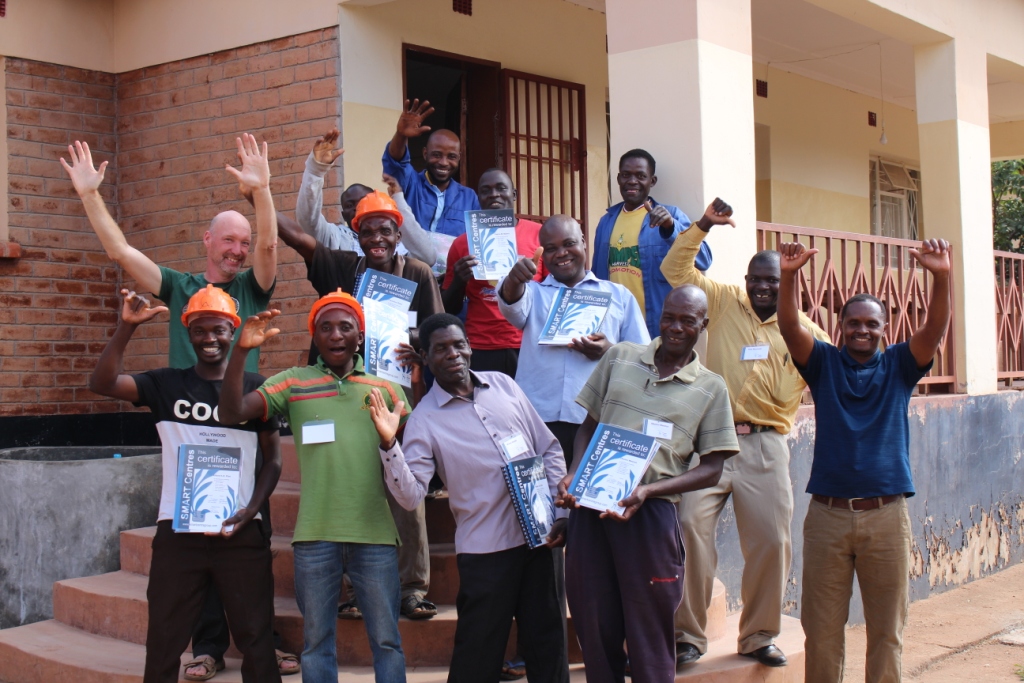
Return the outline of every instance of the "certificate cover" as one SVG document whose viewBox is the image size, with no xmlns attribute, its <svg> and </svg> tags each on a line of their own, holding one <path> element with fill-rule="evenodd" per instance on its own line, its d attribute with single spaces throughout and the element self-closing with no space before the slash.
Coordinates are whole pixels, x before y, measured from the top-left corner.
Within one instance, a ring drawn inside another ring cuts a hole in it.
<svg viewBox="0 0 1024 683">
<path fill-rule="evenodd" d="M 517 220 L 512 209 L 494 209 L 496 210 L 465 211 L 465 219 L 469 253 L 477 258 L 479 265 L 473 268 L 474 278 L 478 280 L 496 280 L 506 276 L 518 259 L 515 229 Z"/>
<path fill-rule="evenodd" d="M 581 290 L 573 288 L 561 288 L 554 299 L 538 343 L 542 345 L 567 345 L 571 340 L 593 334 L 599 330 L 611 303 L 611 293 L 592 290 Z"/>
<path fill-rule="evenodd" d="M 362 277 L 355 297 L 361 305 L 365 305 L 367 300 L 386 302 L 391 306 L 403 312 L 408 311 L 417 288 L 417 283 L 406 279 L 372 269 L 367 268 Z"/>
<path fill-rule="evenodd" d="M 654 437 L 611 425 L 601 423 L 597 427 L 569 488 L 569 493 L 576 498 L 580 506 L 602 511 L 608 510 L 621 511 L 618 502 L 632 494 L 637 487 L 660 445 Z"/>
<path fill-rule="evenodd" d="M 366 323 L 365 345 L 366 355 L 365 371 L 383 379 L 396 382 L 406 387 L 412 387 L 411 369 L 406 369 L 399 364 L 397 354 L 398 344 L 409 344 L 408 326 L 410 321 L 407 312 L 399 310 L 388 301 L 383 301 L 367 298 L 363 304 Z"/>
<path fill-rule="evenodd" d="M 554 521 L 554 507 L 545 473 L 543 457 L 538 455 L 509 462 L 503 466 L 502 471 L 524 536 L 530 548 L 535 548 L 544 544 Z"/>
<path fill-rule="evenodd" d="M 224 447 L 190 444 L 179 445 L 175 508 L 176 512 L 172 524 L 173 531 L 187 533 L 218 532 L 222 530 L 222 523 L 238 511 L 237 499 L 239 490 L 242 449 L 238 447 Z"/>
</svg>

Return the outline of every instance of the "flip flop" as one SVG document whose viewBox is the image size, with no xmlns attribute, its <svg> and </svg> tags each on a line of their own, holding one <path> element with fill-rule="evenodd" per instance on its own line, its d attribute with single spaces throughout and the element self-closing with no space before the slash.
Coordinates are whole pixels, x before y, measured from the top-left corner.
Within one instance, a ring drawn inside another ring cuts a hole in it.
<svg viewBox="0 0 1024 683">
<path fill-rule="evenodd" d="M 201 655 L 186 663 L 183 668 L 183 679 L 191 681 L 205 681 L 213 678 L 217 673 L 225 668 L 225 661 L 216 661 L 211 655 Z M 205 674 L 191 674 L 187 673 L 187 669 L 201 665 L 205 670 Z"/>
<path fill-rule="evenodd" d="M 354 602 L 345 602 L 340 605 L 338 611 L 338 619 L 355 620 L 361 620 L 363 617 L 359 608 Z"/>
<path fill-rule="evenodd" d="M 301 666 L 299 662 L 299 658 L 294 654 L 287 653 L 280 650 L 275 650 L 280 675 L 284 676 L 296 674 L 301 672 Z M 282 665 L 285 663 L 294 663 L 294 668 L 286 668 Z"/>
<path fill-rule="evenodd" d="M 401 601 L 401 614 L 412 620 L 419 620 L 430 619 L 437 615 L 437 608 L 432 602 L 420 599 L 413 595 L 409 595 Z"/>
</svg>

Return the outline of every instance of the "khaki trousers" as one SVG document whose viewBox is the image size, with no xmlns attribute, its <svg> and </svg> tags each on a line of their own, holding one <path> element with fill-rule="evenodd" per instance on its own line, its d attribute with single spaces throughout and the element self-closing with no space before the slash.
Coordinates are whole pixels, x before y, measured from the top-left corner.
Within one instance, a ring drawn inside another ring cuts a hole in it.
<svg viewBox="0 0 1024 683">
<path fill-rule="evenodd" d="M 775 430 L 738 436 L 740 452 L 725 461 L 722 477 L 715 487 L 682 494 L 679 510 L 685 553 L 685 584 L 684 597 L 675 617 L 676 643 L 693 643 L 702 654 L 707 651 L 706 624 L 717 565 L 716 527 L 728 498 L 732 495 L 744 565 L 741 587 L 742 611 L 739 630 L 738 652 L 748 653 L 772 643 L 780 633 L 782 603 L 791 561 L 791 523 L 793 508 L 792 487 L 789 476 L 789 452 L 786 437 Z"/>
<path fill-rule="evenodd" d="M 801 602 L 801 621 L 805 634 L 805 680 L 809 683 L 840 683 L 843 679 L 845 652 L 845 630 L 855 572 L 860 587 L 866 623 L 867 649 L 865 680 L 875 683 L 898 683 L 901 679 L 902 635 L 909 608 L 909 573 L 912 536 L 906 499 L 902 498 L 879 509 L 856 512 L 811 501 L 804 524 L 803 579 Z"/>
</svg>

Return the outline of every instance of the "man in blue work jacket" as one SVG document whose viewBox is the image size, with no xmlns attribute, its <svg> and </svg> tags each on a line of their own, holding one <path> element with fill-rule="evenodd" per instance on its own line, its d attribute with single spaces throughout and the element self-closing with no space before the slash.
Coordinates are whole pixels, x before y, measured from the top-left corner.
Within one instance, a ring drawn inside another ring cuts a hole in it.
<svg viewBox="0 0 1024 683">
<path fill-rule="evenodd" d="M 384 173 L 393 176 L 404 190 L 406 199 L 420 225 L 427 231 L 455 237 L 465 233 L 464 211 L 481 209 L 476 193 L 453 179 L 458 175 L 461 158 L 461 145 L 459 137 L 450 130 L 440 129 L 431 133 L 423 153 L 427 169 L 422 173 L 417 173 L 411 163 L 408 140 L 431 130 L 422 123 L 434 110 L 426 100 L 422 103 L 418 100 L 406 100 L 397 124 L 395 134 L 385 149 L 382 159 Z"/>
<path fill-rule="evenodd" d="M 655 158 L 643 149 L 632 149 L 621 156 L 616 177 L 623 202 L 613 205 L 600 220 L 595 233 L 592 271 L 596 277 L 621 284 L 628 288 L 641 306 L 650 336 L 656 338 L 664 300 L 672 288 L 661 272 L 660 265 L 678 234 L 690 227 L 691 221 L 678 207 L 658 203 L 649 195 L 657 181 Z M 705 271 L 711 266 L 712 254 L 707 244 L 702 244 L 696 259 L 697 270 Z"/>
</svg>

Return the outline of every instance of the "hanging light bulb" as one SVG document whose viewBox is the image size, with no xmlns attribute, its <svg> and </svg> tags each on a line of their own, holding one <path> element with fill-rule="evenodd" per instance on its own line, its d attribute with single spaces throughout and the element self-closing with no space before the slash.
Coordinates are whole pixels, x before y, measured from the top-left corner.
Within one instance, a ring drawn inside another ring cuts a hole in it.
<svg viewBox="0 0 1024 683">
<path fill-rule="evenodd" d="M 888 141 L 885 129 L 884 120 L 882 126 L 882 131 L 881 135 L 878 142 L 882 145 L 886 145 Z"/>
</svg>

